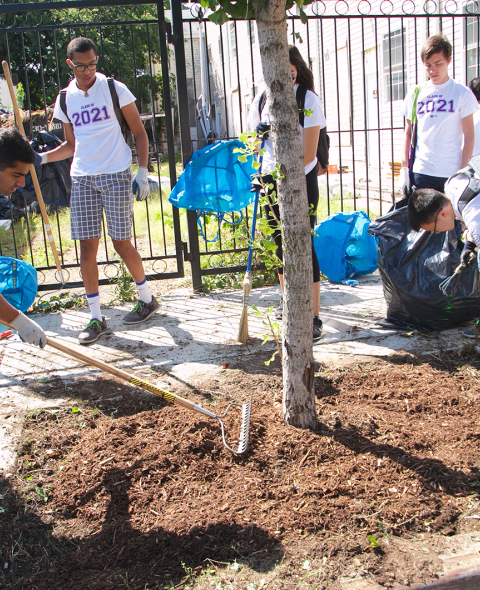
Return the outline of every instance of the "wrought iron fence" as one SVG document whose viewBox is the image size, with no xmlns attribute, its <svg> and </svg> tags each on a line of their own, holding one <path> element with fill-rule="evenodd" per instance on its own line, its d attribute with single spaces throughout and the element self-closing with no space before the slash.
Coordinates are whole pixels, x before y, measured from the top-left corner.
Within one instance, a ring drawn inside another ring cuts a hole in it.
<svg viewBox="0 0 480 590">
<path fill-rule="evenodd" d="M 175 153 L 180 147 L 184 166 L 194 150 L 213 141 L 232 139 L 249 130 L 248 119 L 252 101 L 263 84 L 256 22 L 232 20 L 220 26 L 211 22 L 196 3 L 185 9 L 179 0 L 173 0 L 164 18 L 162 4 L 125 0 L 70 1 L 0 4 L 0 47 L 25 90 L 25 106 L 31 134 L 35 129 L 37 116 L 41 126 L 59 89 L 68 83 L 68 70 L 64 62 L 66 44 L 72 36 L 80 34 L 92 37 L 98 44 L 103 72 L 126 82 L 139 101 L 151 140 L 151 151 L 160 190 L 148 203 L 135 205 L 135 244 L 150 266 L 147 272 L 153 279 L 183 276 L 183 258 L 191 263 L 193 288 L 201 290 L 203 276 L 245 270 L 250 214 L 246 210 L 244 223 L 236 227 L 205 216 L 202 220 L 203 237 L 199 231 L 195 212 L 181 212 L 170 206 L 165 197 L 177 176 Z M 293 12 L 288 15 L 288 34 L 313 71 L 316 90 L 322 100 L 331 142 L 329 172 L 319 179 L 320 199 L 318 219 L 340 210 L 363 209 L 373 218 L 386 212 L 399 196 L 395 183 L 401 161 L 404 121 L 400 108 L 408 89 L 427 80 L 419 54 L 424 41 L 431 34 L 444 31 L 454 47 L 449 74 L 463 84 L 480 75 L 479 41 L 480 9 L 478 2 L 396 0 L 320 0 L 305 8 L 308 16 L 306 24 Z M 31 260 L 45 277 L 44 289 L 52 286 L 54 267 L 39 220 L 28 215 L 23 222 L 12 223 L 11 230 L 0 230 L 0 251 Z M 71 285 L 81 284 L 77 246 L 65 236 L 65 212 L 56 211 L 54 225 L 63 265 L 72 272 Z M 102 255 L 102 282 L 108 282 L 117 271 L 117 259 L 104 236 Z M 168 169 L 160 167 L 162 158 L 168 159 Z M 207 242 L 219 230 L 219 240 Z M 171 85 L 174 96 L 170 103 Z"/>
<path fill-rule="evenodd" d="M 316 90 L 322 100 L 331 142 L 329 173 L 319 178 L 320 200 L 317 218 L 322 219 L 332 212 L 363 208 L 372 218 L 385 213 L 400 195 L 395 183 L 401 163 L 405 120 L 400 109 L 409 87 L 426 82 L 426 74 L 420 56 L 421 47 L 428 36 L 442 31 L 454 46 L 449 74 L 464 85 L 480 74 L 479 55 L 480 8 L 478 2 L 395 0 L 322 0 L 304 8 L 309 18 L 305 24 L 292 10 L 288 16 L 288 33 L 292 44 L 296 45 L 313 71 Z M 254 95 L 262 91 L 263 79 L 255 21 L 232 20 L 220 26 L 212 23 L 197 5 L 190 10 L 184 9 L 181 16 L 185 41 L 185 80 L 177 79 L 177 92 L 188 97 L 182 124 L 189 127 L 191 144 L 194 150 L 210 141 L 235 138 L 249 130 L 248 117 Z M 245 242 L 238 244 L 232 236 L 232 227 L 225 223 L 220 229 L 220 239 L 214 246 L 200 237 L 199 258 L 220 264 L 227 254 L 244 263 Z M 212 219 L 203 221 L 204 234 L 217 234 L 217 222 Z M 225 271 L 221 268 L 204 268 L 201 275 Z"/>
<path fill-rule="evenodd" d="M 149 201 L 135 204 L 134 215 L 134 242 L 145 263 L 147 276 L 152 279 L 180 277 L 184 275 L 182 234 L 179 211 L 168 203 L 167 198 L 170 188 L 176 181 L 175 143 L 170 95 L 170 74 L 162 4 L 143 4 L 136 0 L 123 7 L 121 2 L 64 2 L 24 4 L 1 4 L 0 9 L 0 44 L 2 59 L 6 59 L 18 82 L 16 90 L 25 110 L 24 124 L 30 139 L 46 128 L 63 139 L 62 124 L 51 120 L 54 101 L 60 89 L 68 85 L 70 78 L 66 58 L 66 46 L 74 36 L 88 36 L 96 43 L 99 54 L 99 71 L 124 82 L 134 94 L 149 137 L 150 147 L 150 181 L 153 189 Z M 34 265 L 39 275 L 39 289 L 51 289 L 59 279 L 55 274 L 55 265 L 48 245 L 42 219 L 31 214 L 32 204 L 26 200 L 24 191 L 14 196 L 15 207 L 10 207 L 10 228 L 6 219 L 0 233 L 0 253 L 23 258 Z M 49 207 L 50 221 L 62 265 L 69 277 L 68 286 L 82 286 L 78 244 L 69 238 L 69 209 L 54 205 Z M 98 264 L 101 271 L 101 285 L 114 280 L 119 272 L 119 259 L 109 241 L 104 224 Z M 14 124 L 6 87 L 2 86 L 3 125 Z M 42 197 L 49 204 L 48 187 Z"/>
</svg>

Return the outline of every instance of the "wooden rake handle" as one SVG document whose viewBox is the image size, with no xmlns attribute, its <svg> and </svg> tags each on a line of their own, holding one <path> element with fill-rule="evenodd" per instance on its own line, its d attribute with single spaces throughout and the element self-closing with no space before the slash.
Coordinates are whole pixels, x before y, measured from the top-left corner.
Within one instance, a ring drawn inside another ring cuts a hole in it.
<svg viewBox="0 0 480 590">
<path fill-rule="evenodd" d="M 47 344 L 52 347 L 73 357 L 121 379 L 139 387 L 171 402 L 182 406 L 190 410 L 195 410 L 213 417 L 211 413 L 204 409 L 187 400 L 147 382 L 137 378 L 124 371 L 95 358 L 81 351 L 75 349 L 58 340 L 47 337 Z"/>
<path fill-rule="evenodd" d="M 48 240 L 50 244 L 55 262 L 56 267 L 60 274 L 62 285 L 65 283 L 60 261 L 56 247 L 53 234 L 50 225 L 43 198 L 34 165 L 30 165 L 30 172 L 40 208 Z M 10 73 L 9 65 L 6 61 L 2 61 L 2 66 L 9 89 L 14 111 L 16 122 L 20 133 L 26 138 L 22 120 L 16 98 Z"/>
</svg>

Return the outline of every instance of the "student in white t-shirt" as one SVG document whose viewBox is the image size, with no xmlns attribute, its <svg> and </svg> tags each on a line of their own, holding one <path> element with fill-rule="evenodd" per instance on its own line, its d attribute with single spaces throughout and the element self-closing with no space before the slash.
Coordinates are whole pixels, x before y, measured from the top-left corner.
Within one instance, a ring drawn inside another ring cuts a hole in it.
<svg viewBox="0 0 480 590">
<path fill-rule="evenodd" d="M 417 141 L 413 166 L 413 178 L 409 178 L 409 154 L 412 130 L 411 119 L 415 87 L 411 89 L 403 102 L 402 113 L 406 119 L 402 163 L 400 174 L 400 186 L 409 190 L 411 182 L 417 188 L 432 188 L 443 192 L 446 180 L 459 169 L 465 167 L 472 154 L 474 143 L 474 132 L 473 115 L 478 109 L 478 104 L 469 88 L 448 77 L 448 67 L 452 58 L 452 46 L 444 35 L 434 35 L 427 39 L 421 51 L 421 57 L 429 79 L 420 89 L 417 100 Z"/>
<path fill-rule="evenodd" d="M 65 91 L 66 113 L 62 108 L 61 94 L 57 97 L 53 117 L 62 120 L 66 139 L 58 148 L 37 156 L 42 163 L 58 161 L 74 156 L 71 168 L 72 186 L 70 209 L 72 239 L 80 241 L 80 265 L 92 318 L 86 328 L 78 337 L 80 344 L 88 344 L 95 341 L 101 335 L 109 332 L 105 318 L 101 313 L 98 286 L 97 254 L 101 232 L 102 211 L 105 211 L 108 233 L 117 252 L 124 262 L 135 281 L 139 292 L 139 300 L 130 313 L 123 318 L 124 323 L 135 324 L 143 322 L 157 311 L 160 305 L 149 289 L 140 255 L 132 243 L 132 230 L 134 192 L 137 192 L 137 200 L 144 200 L 149 196 L 148 173 L 148 139 L 137 109 L 134 96 L 122 82 L 114 81 L 122 113 L 135 139 L 139 162 L 139 168 L 132 185 L 131 150 L 124 138 L 115 112 L 107 78 L 102 74 L 96 72 L 98 57 L 95 44 L 88 38 L 80 37 L 72 40 L 67 47 L 67 63 L 75 76 Z"/>
<path fill-rule="evenodd" d="M 289 48 L 289 56 L 292 81 L 296 96 L 300 86 L 306 88 L 304 109 L 312 113 L 304 117 L 303 126 L 299 124 L 302 142 L 308 200 L 311 210 L 316 211 L 318 205 L 319 195 L 317 175 L 317 149 L 320 131 L 326 124 L 321 101 L 314 91 L 314 82 L 313 75 L 297 48 L 293 46 Z M 263 136 L 265 152 L 263 156 L 262 169 L 262 175 L 264 183 L 272 183 L 276 192 L 276 186 L 271 174 L 275 167 L 272 139 L 269 135 L 270 127 L 270 117 L 268 103 L 263 99 L 264 105 L 260 114 L 260 102 L 265 93 L 260 93 L 255 97 L 250 112 L 248 124 L 251 129 L 255 128 L 258 135 Z M 322 321 L 318 318 L 320 298 L 320 273 L 318 261 L 313 245 L 313 234 L 312 237 L 313 291 L 313 338 L 314 342 L 321 338 L 323 326 Z M 277 203 L 265 206 L 265 213 L 274 232 L 272 237 L 277 247 L 276 254 L 281 261 L 283 259 L 282 238 L 278 223 L 280 218 L 279 207 Z M 278 275 L 283 294 L 283 267 L 278 267 Z M 279 320 L 282 316 L 282 302 L 274 314 Z M 312 230 L 316 223 L 316 215 L 310 215 L 310 221 Z"/>
<path fill-rule="evenodd" d="M 473 119 L 475 135 L 475 141 L 473 151 L 473 156 L 480 154 L 480 109 L 473 114 Z M 476 77 L 469 83 L 469 87 L 473 93 L 478 103 L 480 104 L 480 77 Z"/>
</svg>

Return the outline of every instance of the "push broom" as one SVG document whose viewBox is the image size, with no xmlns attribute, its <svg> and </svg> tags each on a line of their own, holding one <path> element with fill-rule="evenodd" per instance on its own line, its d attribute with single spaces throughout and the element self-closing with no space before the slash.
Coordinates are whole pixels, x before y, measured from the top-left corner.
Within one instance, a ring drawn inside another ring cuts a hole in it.
<svg viewBox="0 0 480 590">
<path fill-rule="evenodd" d="M 256 221 L 259 197 L 261 186 L 259 186 L 255 193 L 254 205 L 252 219 L 250 245 L 246 271 L 243 284 L 243 306 L 240 320 L 238 336 L 238 341 L 244 344 L 246 343 L 249 337 L 248 330 L 248 301 L 252 286 L 252 282 L 253 278 L 251 269 L 252 265 L 253 251 L 253 246 L 255 235 Z M 261 175 L 263 156 L 262 151 L 264 147 L 265 140 L 262 139 L 260 150 L 260 160 L 259 175 Z"/>
</svg>

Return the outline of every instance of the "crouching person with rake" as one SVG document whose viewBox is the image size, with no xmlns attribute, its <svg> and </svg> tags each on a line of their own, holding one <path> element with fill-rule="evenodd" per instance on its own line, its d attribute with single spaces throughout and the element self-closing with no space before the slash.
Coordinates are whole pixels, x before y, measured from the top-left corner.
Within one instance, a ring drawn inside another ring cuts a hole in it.
<svg viewBox="0 0 480 590">
<path fill-rule="evenodd" d="M 480 155 L 470 159 L 468 166 L 462 169 L 447 180 L 445 187 L 445 194 L 430 188 L 414 190 L 408 202 L 408 221 L 413 230 L 418 231 L 422 229 L 436 233 L 454 230 L 455 220 L 459 219 L 466 226 L 467 234 L 459 265 L 452 276 L 446 279 L 440 286 L 446 296 L 457 275 L 475 263 L 476 251 L 480 245 Z M 463 335 L 470 338 L 478 338 L 480 334 L 480 317 L 473 326 L 463 329 Z"/>
<path fill-rule="evenodd" d="M 67 49 L 67 63 L 74 76 L 69 86 L 58 94 L 53 117 L 62 121 L 66 140 L 56 149 L 37 155 L 42 164 L 73 157 L 71 169 L 72 189 L 70 208 L 72 240 L 80 240 L 80 265 L 92 319 L 78 337 L 79 344 L 90 344 L 109 331 L 105 318 L 101 313 L 98 286 L 97 254 L 101 232 L 102 213 L 105 209 L 108 232 L 116 251 L 124 262 L 136 283 L 140 295 L 137 304 L 123 319 L 124 324 L 139 324 L 151 317 L 159 308 L 159 303 L 150 290 L 146 278 L 141 257 L 132 242 L 132 232 L 134 193 L 137 193 L 137 200 L 145 200 L 149 196 L 148 173 L 148 139 L 137 109 L 134 96 L 124 84 L 96 72 L 98 58 L 96 46 L 89 38 L 79 37 L 69 42 Z M 139 160 L 139 168 L 132 185 L 131 149 L 127 143 L 128 128 L 134 136 Z"/>
<path fill-rule="evenodd" d="M 30 165 L 35 163 L 35 153 L 26 139 L 15 128 L 0 129 L 0 194 L 8 197 L 19 187 L 25 186 L 25 176 L 29 171 Z M 40 326 L 6 301 L 4 297 L 0 294 L 0 321 L 13 327 L 24 342 L 34 344 L 43 348 L 47 342 L 46 334 Z"/>
</svg>

